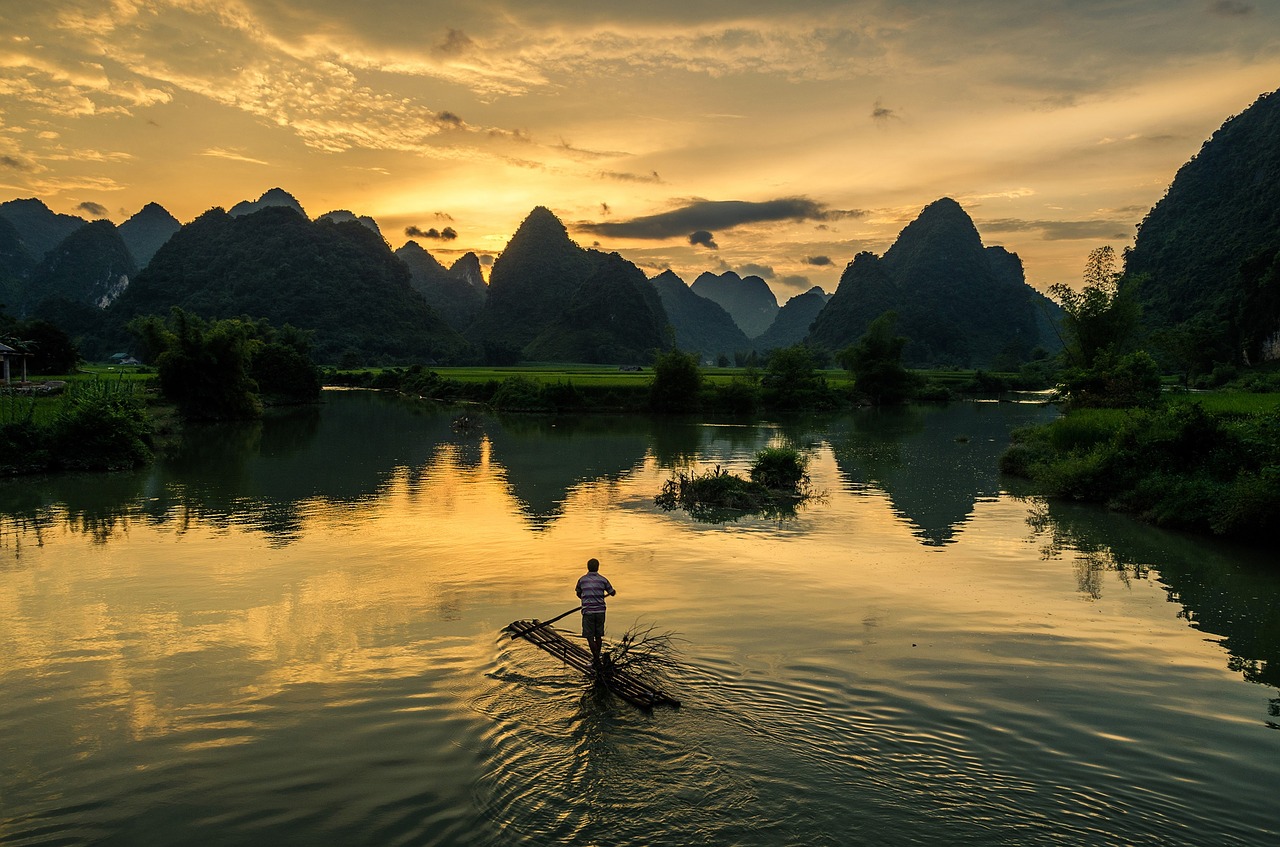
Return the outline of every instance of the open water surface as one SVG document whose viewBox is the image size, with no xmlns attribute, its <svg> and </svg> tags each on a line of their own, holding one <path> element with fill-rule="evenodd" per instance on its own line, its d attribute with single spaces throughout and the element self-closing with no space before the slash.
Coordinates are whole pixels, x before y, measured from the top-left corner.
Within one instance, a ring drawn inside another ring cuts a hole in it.
<svg viewBox="0 0 1280 847">
<path fill-rule="evenodd" d="M 201 429 L 173 456 L 140 473 L 0 482 L 0 843 L 7 845 L 573 845 L 1274 845 L 1280 838 L 1280 584 L 1274 556 L 1151 529 L 1103 511 L 1014 496 L 995 470 L 1010 428 L 1051 417 L 1046 408 L 1004 402 L 875 412 L 783 425 L 606 419 L 486 419 L 476 431 L 453 432 L 450 412 L 366 392 L 328 392 L 322 408 L 290 411 L 258 424 Z M 679 634 L 680 657 L 668 687 L 685 705 L 648 714 L 589 688 L 570 669 L 500 630 L 516 618 L 548 618 L 577 604 L 572 585 L 591 555 L 619 590 L 609 607 L 610 636 L 636 625 Z M 654 507 L 653 498 L 675 467 L 746 469 L 755 450 L 784 442 L 807 452 L 817 499 L 791 519 L 705 524 Z"/>
</svg>

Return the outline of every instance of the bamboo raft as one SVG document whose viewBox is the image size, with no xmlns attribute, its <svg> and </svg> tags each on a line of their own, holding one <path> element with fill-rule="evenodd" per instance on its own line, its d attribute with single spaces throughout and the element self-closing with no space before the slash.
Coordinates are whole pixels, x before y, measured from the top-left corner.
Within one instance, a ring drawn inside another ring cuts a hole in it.
<svg viewBox="0 0 1280 847">
<path fill-rule="evenodd" d="M 639 708 L 650 710 L 656 706 L 680 707 L 680 701 L 632 674 L 607 664 L 600 668 L 594 667 L 591 653 L 585 647 L 570 641 L 563 633 L 548 626 L 553 621 L 521 620 L 510 623 L 505 629 L 511 633 L 511 639 L 523 638 L 570 666 L 603 684 L 616 695 Z"/>
</svg>

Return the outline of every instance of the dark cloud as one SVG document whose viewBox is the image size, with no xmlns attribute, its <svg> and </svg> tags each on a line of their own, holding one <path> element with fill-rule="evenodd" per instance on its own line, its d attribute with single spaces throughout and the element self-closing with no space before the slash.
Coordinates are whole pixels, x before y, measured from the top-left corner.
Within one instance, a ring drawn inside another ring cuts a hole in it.
<svg viewBox="0 0 1280 847">
<path fill-rule="evenodd" d="M 103 218 L 108 215 L 108 211 L 105 206 L 95 202 L 89 201 L 85 201 L 80 203 L 75 207 L 77 210 L 82 211 L 99 218 Z"/>
<path fill-rule="evenodd" d="M 489 266 L 493 265 L 494 261 L 494 256 L 487 254 L 485 254 L 478 257 L 481 265 L 485 266 Z"/>
<path fill-rule="evenodd" d="M 627 172 L 609 171 L 600 171 L 598 175 L 600 178 L 623 182 L 643 183 L 662 184 L 662 179 L 656 171 L 652 171 L 647 174 L 636 174 Z"/>
<path fill-rule="evenodd" d="M 1114 240 L 1127 240 L 1133 236 L 1133 222 L 1127 222 L 1103 220 L 1083 221 L 1056 221 L 1009 219 L 993 219 L 979 222 L 979 229 L 984 232 L 1039 232 L 1043 240 L 1109 239 Z"/>
<path fill-rule="evenodd" d="M 522 129 L 508 130 L 499 128 L 489 129 L 487 134 L 492 138 L 514 141 L 527 144 L 532 143 L 532 137 L 528 131 Z"/>
<path fill-rule="evenodd" d="M 711 232 L 704 230 L 698 230 L 686 236 L 690 245 L 702 245 L 714 250 L 719 248 L 714 240 L 714 236 Z"/>
<path fill-rule="evenodd" d="M 436 118 L 438 123 L 453 128 L 462 128 L 466 125 L 461 117 L 450 111 L 442 111 L 437 114 Z"/>
<path fill-rule="evenodd" d="M 724 230 L 747 224 L 786 221 L 823 221 L 862 216 L 867 213 L 859 210 L 834 210 L 806 197 L 790 197 L 758 202 L 748 201 L 716 201 L 696 199 L 675 210 L 625 221 L 579 224 L 579 229 L 605 236 L 657 240 L 678 237 L 692 232 Z"/>
<path fill-rule="evenodd" d="M 885 107 L 881 100 L 877 99 L 874 105 L 870 116 L 873 120 L 882 121 L 893 119 L 898 117 L 897 113 L 892 109 Z"/>
<path fill-rule="evenodd" d="M 442 220 L 452 222 L 454 219 L 450 214 L 443 212 L 438 211 L 434 213 L 434 217 L 438 220 Z"/>
<path fill-rule="evenodd" d="M 464 54 L 470 51 L 476 46 L 473 40 L 460 30 L 450 28 L 441 44 L 436 45 L 436 51 L 441 54 L 449 56 L 456 56 Z"/>
<path fill-rule="evenodd" d="M 776 275 L 775 271 L 772 267 L 753 263 L 748 263 L 740 267 L 738 273 L 742 276 L 756 275 L 764 279 L 773 279 Z"/>
<path fill-rule="evenodd" d="M 611 214 L 611 210 L 607 202 L 601 202 L 600 207 L 602 216 L 607 216 Z"/>
<path fill-rule="evenodd" d="M 29 164 L 13 156 L 6 155 L 0 157 L 0 167 L 15 170 L 29 170 Z"/>
<path fill-rule="evenodd" d="M 435 227 L 424 230 L 416 226 L 411 225 L 405 228 L 404 232 L 407 237 L 414 238 L 423 238 L 448 241 L 456 239 L 458 236 L 457 232 L 451 227 L 446 226 L 438 231 Z"/>
<path fill-rule="evenodd" d="M 1209 4 L 1209 11 L 1214 14 L 1226 17 L 1240 17 L 1250 15 L 1254 10 L 1254 6 L 1242 0 L 1216 0 Z"/>
<path fill-rule="evenodd" d="M 814 266 L 828 266 L 834 264 L 830 257 L 823 255 L 805 257 L 805 263 Z"/>
<path fill-rule="evenodd" d="M 798 289 L 806 291 L 813 286 L 809 277 L 801 275 L 789 275 L 782 277 L 779 281 L 780 285 L 787 288 Z"/>
</svg>

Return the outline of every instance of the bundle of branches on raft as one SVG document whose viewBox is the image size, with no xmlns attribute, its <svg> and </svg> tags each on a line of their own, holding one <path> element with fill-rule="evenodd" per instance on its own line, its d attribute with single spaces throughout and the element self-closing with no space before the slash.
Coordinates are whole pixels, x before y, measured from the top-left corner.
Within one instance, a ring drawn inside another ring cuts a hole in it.
<svg viewBox="0 0 1280 847">
<path fill-rule="evenodd" d="M 808 459 L 796 449 L 784 447 L 765 448 L 756 454 L 748 479 L 726 471 L 718 465 L 711 471 L 698 474 L 691 471 L 678 471 L 664 483 L 662 491 L 654 500 L 657 505 L 667 511 L 682 508 L 698 521 L 716 523 L 731 521 L 746 515 L 759 515 L 772 518 L 794 517 L 798 507 L 813 497 L 807 471 Z"/>
<path fill-rule="evenodd" d="M 664 683 L 668 681 L 668 673 L 678 664 L 678 652 L 674 646 L 675 634 L 670 632 L 657 632 L 654 624 L 641 628 L 637 625 L 626 631 L 619 641 L 611 645 L 602 653 L 600 666 L 597 670 L 597 675 L 606 677 L 615 673 L 624 673 L 650 684 Z"/>
</svg>

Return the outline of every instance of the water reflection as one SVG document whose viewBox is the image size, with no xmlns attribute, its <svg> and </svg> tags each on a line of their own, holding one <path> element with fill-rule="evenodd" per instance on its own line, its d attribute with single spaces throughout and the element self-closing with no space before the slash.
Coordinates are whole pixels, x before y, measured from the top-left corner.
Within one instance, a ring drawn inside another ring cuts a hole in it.
<svg viewBox="0 0 1280 847">
<path fill-rule="evenodd" d="M 580 483 L 601 480 L 617 480 L 639 467 L 648 452 L 650 439 L 650 423 L 646 418 L 590 416 L 575 418 L 507 417 L 486 426 L 485 431 L 492 445 L 492 461 L 505 469 L 507 485 L 534 528 L 544 528 L 561 515 L 568 492 Z"/>
<path fill-rule="evenodd" d="M 1122 585 L 1154 575 L 1171 600 L 1181 606 L 1178 616 L 1205 633 L 1228 652 L 1228 667 L 1251 682 L 1280 689 L 1280 577 L 1271 554 L 1161 530 L 1120 515 L 1072 503 L 1032 501 L 1027 522 L 1044 559 L 1071 559 L 1080 591 L 1091 599 L 1102 599 L 1106 575 L 1117 574 Z M 1275 717 L 1280 700 L 1272 700 L 1271 713 Z"/>
<path fill-rule="evenodd" d="M 869 410 L 834 420 L 828 436 L 841 474 L 851 492 L 858 493 L 871 486 L 889 495 L 894 509 L 912 528 L 915 534 L 925 546 L 944 546 L 956 540 L 956 535 L 972 515 L 976 502 L 995 498 L 1002 490 L 997 459 L 1008 444 L 1008 434 L 1013 427 L 1048 421 L 1058 412 L 1040 405 L 1018 403 L 972 403 L 942 407 L 922 406 Z"/>
</svg>

